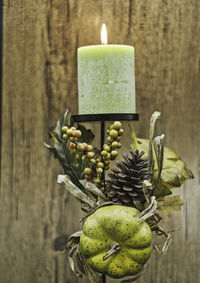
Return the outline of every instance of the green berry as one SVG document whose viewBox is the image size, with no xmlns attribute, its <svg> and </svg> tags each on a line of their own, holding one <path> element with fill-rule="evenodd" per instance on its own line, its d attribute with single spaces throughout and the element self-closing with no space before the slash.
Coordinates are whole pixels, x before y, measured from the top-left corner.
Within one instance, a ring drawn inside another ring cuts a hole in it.
<svg viewBox="0 0 200 283">
<path fill-rule="evenodd" d="M 80 143 L 79 143 L 77 145 L 77 149 L 80 151 L 84 151 L 84 147 L 85 149 L 84 144 Z"/>
<path fill-rule="evenodd" d="M 111 124 L 109 128 L 110 128 L 111 131 L 113 128 L 113 124 Z"/>
<path fill-rule="evenodd" d="M 69 140 L 74 142 L 78 140 L 77 139 L 76 137 L 69 137 Z"/>
<path fill-rule="evenodd" d="M 96 160 L 95 159 L 91 159 L 90 161 L 92 164 L 96 164 Z"/>
<path fill-rule="evenodd" d="M 107 159 L 110 159 L 111 158 L 111 154 L 109 152 L 107 155 Z"/>
<path fill-rule="evenodd" d="M 62 128 L 62 132 L 65 133 L 67 133 L 68 128 L 69 129 L 67 126 L 63 126 Z"/>
<path fill-rule="evenodd" d="M 93 146 L 92 145 L 88 145 L 88 149 L 87 149 L 89 152 L 93 150 Z"/>
<path fill-rule="evenodd" d="M 113 142 L 113 139 L 110 135 L 109 137 L 108 135 L 107 140 L 109 143 Z"/>
<path fill-rule="evenodd" d="M 71 128 L 67 130 L 67 135 L 70 136 L 72 135 L 73 131 Z"/>
<path fill-rule="evenodd" d="M 110 163 L 110 161 L 108 160 L 104 160 L 104 164 L 107 165 L 111 164 Z"/>
<path fill-rule="evenodd" d="M 119 130 L 120 129 L 122 125 L 121 122 L 117 121 L 116 120 L 113 124 L 113 128 L 117 130 Z"/>
<path fill-rule="evenodd" d="M 120 136 L 124 134 L 124 130 L 122 129 L 123 128 L 119 129 L 119 134 Z"/>
<path fill-rule="evenodd" d="M 63 134 L 62 138 L 63 136 L 63 139 L 67 140 L 68 139 L 68 135 L 67 134 Z"/>
<path fill-rule="evenodd" d="M 101 180 L 98 176 L 94 181 L 96 185 L 97 183 L 97 185 L 101 184 Z"/>
<path fill-rule="evenodd" d="M 107 170 L 110 168 L 108 164 L 107 167 L 106 165 L 104 169 Z"/>
<path fill-rule="evenodd" d="M 114 150 L 111 151 L 111 156 L 114 157 L 116 157 L 118 155 L 118 151 Z"/>
<path fill-rule="evenodd" d="M 111 138 L 112 137 L 113 138 L 117 138 L 118 136 L 118 131 L 114 129 L 112 129 L 109 134 Z"/>
<path fill-rule="evenodd" d="M 113 141 L 112 144 L 112 148 L 118 148 L 119 146 L 119 142 L 115 141 Z"/>
<path fill-rule="evenodd" d="M 106 133 L 109 134 L 110 130 L 109 128 L 108 130 L 107 128 Z"/>
<path fill-rule="evenodd" d="M 121 148 L 122 144 L 120 143 L 118 143 L 118 148 Z"/>
<path fill-rule="evenodd" d="M 102 150 L 104 151 L 101 151 L 101 155 L 105 157 L 106 155 L 107 157 L 108 152 L 106 150 Z"/>
<path fill-rule="evenodd" d="M 84 147 L 84 150 L 87 151 L 88 151 L 88 144 L 87 143 L 83 143 Z"/>
<path fill-rule="evenodd" d="M 73 131 L 72 135 L 75 137 L 80 137 L 82 134 L 80 130 L 76 130 L 74 131 Z"/>
<path fill-rule="evenodd" d="M 120 141 L 121 137 L 119 135 L 116 139 L 116 141 Z"/>
<path fill-rule="evenodd" d="M 103 173 L 103 169 L 102 168 L 98 168 L 97 171 L 98 174 L 102 174 Z"/>
<path fill-rule="evenodd" d="M 75 149 L 77 145 L 75 144 L 77 143 L 70 142 L 69 146 L 71 149 Z"/>
<path fill-rule="evenodd" d="M 108 144 L 104 144 L 103 147 L 104 150 L 109 151 L 111 150 L 110 146 Z"/>
<path fill-rule="evenodd" d="M 84 161 L 88 158 L 85 156 L 86 155 L 82 156 L 82 161 Z"/>
<path fill-rule="evenodd" d="M 93 152 L 88 152 L 87 155 L 88 158 L 91 159 L 95 156 L 95 153 Z"/>
<path fill-rule="evenodd" d="M 77 129 L 74 127 L 69 128 L 73 131 L 75 131 Z"/>
<path fill-rule="evenodd" d="M 104 166 L 103 162 L 98 162 L 97 165 L 98 168 L 103 168 Z"/>
<path fill-rule="evenodd" d="M 85 168 L 84 171 L 85 175 L 91 175 L 92 171 L 92 169 L 90 168 Z"/>
</svg>

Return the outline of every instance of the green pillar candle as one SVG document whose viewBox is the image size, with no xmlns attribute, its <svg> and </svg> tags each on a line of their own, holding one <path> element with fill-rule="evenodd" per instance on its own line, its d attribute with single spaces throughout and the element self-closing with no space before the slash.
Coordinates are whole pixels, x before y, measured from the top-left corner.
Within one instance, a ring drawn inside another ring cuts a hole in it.
<svg viewBox="0 0 200 283">
<path fill-rule="evenodd" d="M 109 45 L 95 45 L 82 47 L 78 48 L 78 92 L 79 114 L 89 114 L 112 113 L 135 113 L 135 87 L 134 64 L 134 48 L 126 45 Z"/>
</svg>

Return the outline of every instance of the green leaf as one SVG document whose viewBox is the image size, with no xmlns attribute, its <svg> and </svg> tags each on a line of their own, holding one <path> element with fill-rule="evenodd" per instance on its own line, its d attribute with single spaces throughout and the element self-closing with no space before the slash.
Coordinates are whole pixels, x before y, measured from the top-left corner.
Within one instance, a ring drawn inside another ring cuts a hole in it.
<svg viewBox="0 0 200 283">
<path fill-rule="evenodd" d="M 81 132 L 82 134 L 80 138 L 79 137 L 79 142 L 82 142 L 80 143 L 84 142 L 88 144 L 92 144 L 93 141 L 95 136 L 91 130 L 89 129 L 88 131 L 82 124 L 81 126 L 79 123 L 78 128 Z"/>
<path fill-rule="evenodd" d="M 158 208 L 161 213 L 166 216 L 170 216 L 171 212 L 174 211 L 180 211 L 182 206 L 185 202 L 179 197 L 181 196 L 169 196 L 171 197 L 158 198 Z"/>
<path fill-rule="evenodd" d="M 134 131 L 132 129 L 131 133 L 132 141 L 131 147 L 133 150 L 137 149 L 137 145 L 139 141 L 138 140 Z"/>
<path fill-rule="evenodd" d="M 89 159 L 82 160 L 82 156 L 69 148 L 69 140 L 63 139 L 62 127 L 65 126 L 71 127 L 71 111 L 72 110 L 68 109 L 57 123 L 56 127 L 51 127 L 50 131 L 50 135 L 54 143 L 53 147 L 45 145 L 54 155 L 54 157 L 58 159 L 64 170 L 64 173 L 69 176 L 72 182 L 78 187 L 79 187 L 82 191 L 83 187 L 79 181 L 85 177 L 84 170 L 87 167 L 89 167 Z M 81 129 L 82 135 L 79 139 L 79 142 L 85 142 L 90 144 L 94 140 L 94 135 L 91 130 L 87 130 L 84 126 L 80 125 L 79 126 L 80 131 Z M 100 150 L 94 149 L 95 154 L 95 158 L 100 155 Z"/>
<path fill-rule="evenodd" d="M 145 151 L 144 157 L 149 158 L 151 166 L 150 167 L 153 173 L 154 178 L 153 182 L 154 190 L 153 194 L 157 197 L 161 197 L 172 194 L 170 190 L 175 187 L 179 187 L 183 184 L 185 180 L 193 178 L 192 172 L 187 168 L 185 163 L 178 157 L 176 153 L 171 150 L 163 145 L 163 140 L 164 136 L 156 137 L 153 144 L 153 139 L 156 121 L 161 115 L 161 113 L 156 111 L 152 115 L 150 123 L 150 130 L 149 134 L 150 138 L 149 140 L 141 138 L 136 138 L 135 132 L 132 132 L 132 136 L 133 142 L 131 146 L 133 150 Z M 154 148 L 152 147 L 154 143 Z"/>
<path fill-rule="evenodd" d="M 83 188 L 79 181 L 81 173 L 82 167 L 82 159 L 79 164 L 78 161 L 75 157 L 74 153 L 65 145 L 60 143 L 55 143 L 54 148 L 54 154 L 55 158 L 58 158 L 60 162 L 63 167 L 64 171 L 64 173 L 68 175 L 73 183 L 81 189 L 83 189 Z"/>
<path fill-rule="evenodd" d="M 166 186 L 160 182 L 159 182 L 154 191 L 153 195 L 156 197 L 163 197 L 169 195 L 173 194 L 172 193 L 172 191 Z"/>
<path fill-rule="evenodd" d="M 49 132 L 50 136 L 55 143 L 62 143 L 62 127 L 65 126 L 70 126 L 71 124 L 71 110 L 69 109 L 67 109 L 63 116 L 60 119 L 57 123 L 56 126 L 51 126 L 49 130 Z"/>
<path fill-rule="evenodd" d="M 168 195 L 170 194 L 169 190 L 176 187 L 180 187 L 184 182 L 185 180 L 189 179 L 194 178 L 192 172 L 188 169 L 187 169 L 186 165 L 176 153 L 172 150 L 166 147 L 164 147 L 164 156 L 162 170 L 159 182 L 158 183 L 155 190 L 154 195 L 158 197 L 161 196 Z M 133 144 L 132 146 L 133 150 L 138 149 L 139 151 L 143 151 L 145 152 L 144 157 L 148 157 L 149 139 L 137 138 L 136 148 L 133 148 Z M 158 179 L 158 165 L 155 161 L 154 172 L 154 185 L 155 185 Z M 153 149 L 153 159 L 156 161 L 156 158 L 155 152 Z"/>
</svg>

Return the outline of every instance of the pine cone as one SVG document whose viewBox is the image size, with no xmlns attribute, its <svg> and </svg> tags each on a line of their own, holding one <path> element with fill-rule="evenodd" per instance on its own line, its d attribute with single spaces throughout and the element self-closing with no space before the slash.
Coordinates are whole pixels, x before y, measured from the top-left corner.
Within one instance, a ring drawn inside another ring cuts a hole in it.
<svg viewBox="0 0 200 283">
<path fill-rule="evenodd" d="M 149 169 L 150 164 L 148 158 L 142 158 L 144 153 L 143 151 L 139 153 L 138 150 L 134 151 L 130 150 L 131 156 L 125 153 L 123 154 L 124 160 L 116 162 L 117 167 L 121 170 L 115 169 L 111 169 L 114 174 L 107 174 L 111 179 L 106 181 L 106 193 L 109 198 L 114 202 L 129 206 L 134 206 L 134 202 L 138 202 L 141 206 L 145 201 L 145 197 L 144 193 L 142 189 L 144 180 L 152 180 L 152 173 Z"/>
</svg>

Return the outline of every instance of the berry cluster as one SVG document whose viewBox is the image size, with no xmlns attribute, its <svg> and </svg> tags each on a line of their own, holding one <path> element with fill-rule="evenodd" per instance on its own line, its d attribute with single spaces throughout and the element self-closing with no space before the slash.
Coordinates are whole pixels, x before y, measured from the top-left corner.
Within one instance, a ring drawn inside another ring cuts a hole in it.
<svg viewBox="0 0 200 283">
<path fill-rule="evenodd" d="M 63 136 L 62 134 L 63 139 L 67 140 L 69 148 L 73 150 L 74 153 L 78 153 L 84 156 L 82 158 L 86 157 L 89 159 L 93 158 L 95 156 L 95 152 L 93 150 L 93 146 L 86 143 L 82 143 L 77 140 L 82 136 L 82 132 L 74 127 L 67 128 L 69 127 L 63 125 L 62 130 Z"/>
<path fill-rule="evenodd" d="M 109 169 L 109 166 L 110 160 L 114 160 L 118 154 L 118 153 L 117 149 L 121 147 L 121 143 L 119 142 L 124 132 L 123 128 L 122 130 L 122 126 L 121 122 L 117 121 L 114 122 L 114 123 L 110 125 L 110 126 L 107 130 L 108 137 L 107 138 L 107 144 L 106 142 L 103 146 L 103 150 L 101 151 L 101 155 L 103 159 L 103 161 L 105 165 L 105 170 Z"/>
<path fill-rule="evenodd" d="M 99 158 L 94 158 L 99 154 L 95 154 L 93 147 L 93 146 L 84 142 L 79 142 L 79 139 L 82 135 L 81 131 L 77 129 L 74 127 L 68 128 L 67 126 L 63 126 L 65 127 L 62 127 L 63 139 L 67 140 L 69 148 L 76 154 L 77 158 L 79 158 L 81 154 L 82 158 L 82 161 L 86 161 L 86 162 L 89 166 L 84 169 L 85 179 L 92 181 L 99 187 L 101 187 L 101 178 L 98 176 L 103 173 L 103 169 L 102 168 L 104 165 Z"/>
<path fill-rule="evenodd" d="M 82 135 L 81 131 L 75 127 L 71 127 L 63 126 L 62 129 L 62 138 L 67 141 L 67 144 L 72 151 L 76 154 L 79 159 L 81 154 L 83 161 L 87 161 L 88 166 L 84 169 L 85 179 L 89 180 L 94 182 L 99 188 L 104 187 L 103 176 L 104 171 L 109 169 L 110 160 L 114 160 L 118 154 L 117 149 L 121 147 L 120 140 L 124 132 L 122 128 L 121 122 L 115 121 L 107 130 L 108 138 L 107 136 L 107 141 L 103 146 L 101 153 L 97 154 L 94 151 L 93 146 L 84 142 L 79 142 L 79 139 Z"/>
</svg>

